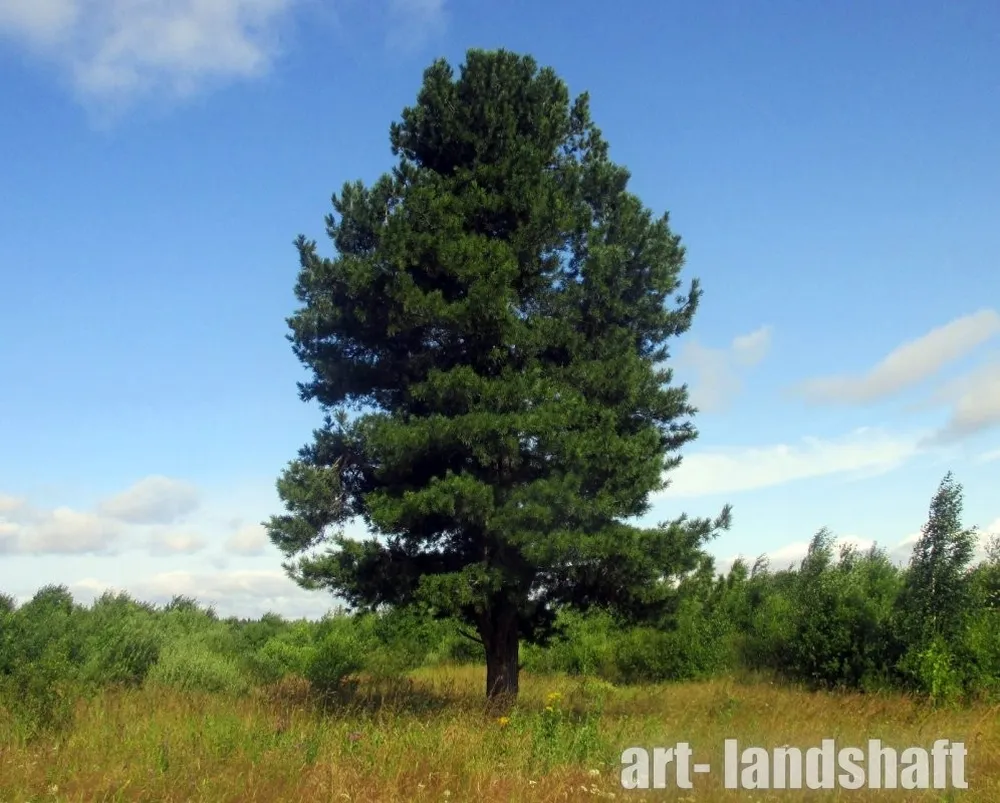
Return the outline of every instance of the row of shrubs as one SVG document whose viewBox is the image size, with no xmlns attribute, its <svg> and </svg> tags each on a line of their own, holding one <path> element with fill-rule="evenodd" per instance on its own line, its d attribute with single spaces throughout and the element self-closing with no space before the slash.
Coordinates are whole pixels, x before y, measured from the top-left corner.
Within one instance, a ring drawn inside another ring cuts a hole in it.
<svg viewBox="0 0 1000 803">
<path fill-rule="evenodd" d="M 134 600 L 126 594 L 105 593 L 88 606 L 77 603 L 65 586 L 46 586 L 19 608 L 11 596 L 0 594 L 0 707 L 31 733 L 66 723 L 77 699 L 109 687 L 165 686 L 186 691 L 241 695 L 289 677 L 305 678 L 320 695 L 340 691 L 345 680 L 361 672 L 376 680 L 396 680 L 418 666 L 476 661 L 475 644 L 462 637 L 456 624 L 446 621 L 425 621 L 405 612 L 354 617 L 338 610 L 318 621 L 290 621 L 271 613 L 258 620 L 224 619 L 192 598 L 178 597 L 163 607 Z"/>
<path fill-rule="evenodd" d="M 831 534 L 823 530 L 814 537 L 807 556 L 797 568 L 774 572 L 762 560 L 752 567 L 739 560 L 725 575 L 718 575 L 710 558 L 677 586 L 674 610 L 655 626 L 627 627 L 608 612 L 560 613 L 560 632 L 545 646 L 525 645 L 521 651 L 524 669 L 538 673 L 560 672 L 597 677 L 618 684 L 692 679 L 748 670 L 778 674 L 791 681 L 861 690 L 908 689 L 940 700 L 1000 693 L 1000 550 L 994 540 L 986 561 L 972 565 L 971 532 L 936 517 L 932 506 L 932 518 L 908 568 L 897 567 L 881 550 L 836 552 Z M 89 606 L 77 604 L 65 587 L 49 586 L 18 608 L 12 598 L 0 595 L 0 705 L 28 730 L 53 726 L 66 719 L 79 696 L 114 685 L 156 684 L 187 690 L 239 695 L 290 676 L 305 677 L 319 694 L 336 692 L 348 678 L 362 673 L 374 680 L 396 680 L 415 668 L 446 663 L 484 663 L 481 646 L 464 636 L 457 622 L 427 620 L 405 611 L 353 616 L 338 612 L 317 621 L 289 621 L 271 613 L 258 620 L 223 619 L 193 600 L 179 597 L 163 608 L 138 602 L 123 594 L 104 594 Z M 943 485 L 940 493 L 955 495 L 961 489 Z"/>
</svg>

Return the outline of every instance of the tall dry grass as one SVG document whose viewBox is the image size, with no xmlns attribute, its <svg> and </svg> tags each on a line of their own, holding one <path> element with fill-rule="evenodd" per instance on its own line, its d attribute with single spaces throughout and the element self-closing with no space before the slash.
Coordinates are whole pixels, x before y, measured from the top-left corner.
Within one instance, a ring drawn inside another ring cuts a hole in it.
<svg viewBox="0 0 1000 803">
<path fill-rule="evenodd" d="M 20 739 L 10 720 L 0 721 L 0 799 L 7 801 L 147 801 L 151 803 L 324 801 L 397 802 L 646 800 L 751 801 L 806 799 L 814 801 L 1000 801 L 1000 708 L 933 708 L 906 698 L 811 693 L 758 681 L 725 681 L 619 689 L 598 682 L 559 677 L 523 677 L 522 698 L 507 722 L 483 714 L 481 669 L 455 668 L 417 672 L 410 682 L 375 688 L 368 685 L 320 707 L 302 682 L 290 681 L 251 696 L 185 693 L 151 685 L 132 691 L 108 691 L 79 704 L 69 730 L 28 741 Z M 735 792 L 722 789 L 722 742 L 728 737 L 768 748 L 788 744 L 806 748 L 830 737 L 862 747 L 873 737 L 897 746 L 929 745 L 939 737 L 966 742 L 968 792 L 814 791 Z M 628 746 L 669 746 L 684 739 L 693 745 L 695 761 L 712 761 L 713 775 L 696 777 L 694 790 L 630 791 L 620 788 L 620 752 Z"/>
</svg>

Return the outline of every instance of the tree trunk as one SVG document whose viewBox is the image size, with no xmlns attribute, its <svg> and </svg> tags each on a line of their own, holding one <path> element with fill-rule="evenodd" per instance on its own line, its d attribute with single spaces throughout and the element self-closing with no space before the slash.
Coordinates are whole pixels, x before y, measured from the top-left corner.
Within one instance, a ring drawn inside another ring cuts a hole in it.
<svg viewBox="0 0 1000 803">
<path fill-rule="evenodd" d="M 488 707 L 499 714 L 506 713 L 516 701 L 519 687 L 519 634 L 515 617 L 501 615 L 488 628 L 484 628 L 481 634 L 485 649 L 487 666 L 486 693 Z"/>
</svg>

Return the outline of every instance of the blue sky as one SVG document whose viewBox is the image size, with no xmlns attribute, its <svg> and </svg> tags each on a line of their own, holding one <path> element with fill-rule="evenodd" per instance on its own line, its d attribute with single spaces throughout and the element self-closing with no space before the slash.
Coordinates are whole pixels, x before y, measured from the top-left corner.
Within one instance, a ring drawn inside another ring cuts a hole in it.
<svg viewBox="0 0 1000 803">
<path fill-rule="evenodd" d="M 297 268 L 292 241 L 299 232 L 321 240 L 330 195 L 349 179 L 373 180 L 392 165 L 387 126 L 414 100 L 423 69 L 439 55 L 458 65 L 468 47 L 503 47 L 531 54 L 563 75 L 573 93 L 590 90 L 594 115 L 645 204 L 670 216 L 688 248 L 687 276 L 701 277 L 706 297 L 693 329 L 676 348 L 677 375 L 693 389 L 701 434 L 647 519 L 713 514 L 732 501 L 735 527 L 711 546 L 722 567 L 737 554 L 772 553 L 777 563 L 795 560 L 818 527 L 907 556 L 937 483 L 950 468 L 965 488 L 967 523 L 1000 531 L 1000 225 L 999 7 L 992 2 L 863 4 L 733 1 L 699 4 L 425 0 L 183 0 L 0 0 L 0 278 L 0 589 L 24 598 L 46 583 L 66 583 L 82 600 L 109 586 L 155 601 L 190 593 L 229 613 L 321 614 L 331 600 L 295 588 L 257 523 L 279 509 L 273 480 L 320 420 L 318 410 L 299 402 L 294 383 L 304 375 L 284 338 Z"/>
</svg>

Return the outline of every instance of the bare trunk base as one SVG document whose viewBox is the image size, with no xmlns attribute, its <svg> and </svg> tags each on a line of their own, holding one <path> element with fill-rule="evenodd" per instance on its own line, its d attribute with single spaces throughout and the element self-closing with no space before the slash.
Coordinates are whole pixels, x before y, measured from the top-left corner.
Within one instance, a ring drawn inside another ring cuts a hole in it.
<svg viewBox="0 0 1000 803">
<path fill-rule="evenodd" d="M 486 689 L 487 707 L 490 712 L 499 715 L 507 713 L 517 700 L 519 688 L 519 641 L 516 629 L 510 628 L 503 632 L 494 632 L 491 638 L 485 640 L 487 668 Z"/>
</svg>

